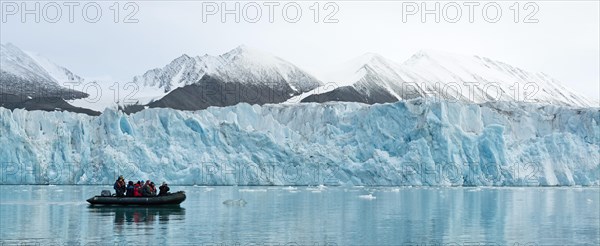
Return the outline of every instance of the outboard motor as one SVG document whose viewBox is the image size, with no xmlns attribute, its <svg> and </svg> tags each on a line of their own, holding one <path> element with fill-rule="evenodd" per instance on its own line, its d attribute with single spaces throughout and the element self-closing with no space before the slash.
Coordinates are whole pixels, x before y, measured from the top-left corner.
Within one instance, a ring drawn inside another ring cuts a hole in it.
<svg viewBox="0 0 600 246">
<path fill-rule="evenodd" d="M 111 191 L 109 190 L 102 190 L 101 192 L 101 196 L 104 197 L 108 197 L 112 196 L 111 193 Z"/>
</svg>

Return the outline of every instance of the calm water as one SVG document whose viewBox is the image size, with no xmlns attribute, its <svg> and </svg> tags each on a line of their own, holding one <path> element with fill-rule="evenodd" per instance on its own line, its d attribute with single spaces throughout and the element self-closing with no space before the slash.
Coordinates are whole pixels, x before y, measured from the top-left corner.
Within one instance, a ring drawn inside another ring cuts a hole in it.
<svg viewBox="0 0 600 246">
<path fill-rule="evenodd" d="M 0 239 L 3 245 L 17 244 L 122 245 L 164 245 L 331 245 L 572 245 L 600 245 L 600 190 L 596 188 L 395 188 L 391 187 L 371 188 L 358 187 L 317 189 L 309 187 L 288 188 L 284 187 L 172 187 L 172 190 L 185 190 L 189 198 L 178 208 L 110 207 L 91 207 L 84 201 L 107 186 L 0 186 Z M 247 204 L 234 203 L 227 205 L 223 201 L 242 198 Z"/>
</svg>

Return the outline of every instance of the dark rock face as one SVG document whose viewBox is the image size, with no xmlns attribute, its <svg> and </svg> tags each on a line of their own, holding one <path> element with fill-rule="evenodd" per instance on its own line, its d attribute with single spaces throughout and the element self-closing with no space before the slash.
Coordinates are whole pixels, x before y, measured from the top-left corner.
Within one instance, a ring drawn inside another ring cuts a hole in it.
<svg viewBox="0 0 600 246">
<path fill-rule="evenodd" d="M 170 108 L 182 110 L 201 110 L 213 106 L 222 107 L 235 105 L 239 103 L 259 104 L 260 105 L 271 103 L 279 103 L 283 102 L 299 93 L 284 83 L 256 83 L 234 82 L 226 82 L 211 76 L 205 75 L 196 83 L 175 89 L 164 97 L 145 106 L 153 108 Z M 122 109 L 129 114 L 143 109 L 145 105 L 132 105 Z"/>
<path fill-rule="evenodd" d="M 84 98 L 88 96 L 88 94 L 59 86 L 53 83 L 44 83 L 36 81 L 31 81 L 0 70 L 0 107 L 11 109 L 18 109 L 52 111 L 67 111 L 92 115 L 100 115 L 100 112 L 74 106 L 69 104 L 65 100 Z"/>
<path fill-rule="evenodd" d="M 54 83 L 45 81 L 34 81 L 20 77 L 4 71 L 0 71 L 0 94 L 12 95 L 20 98 L 25 101 L 29 98 L 47 98 L 58 97 L 67 100 L 83 98 L 89 96 L 88 94 L 71 89 L 66 88 Z"/>
<path fill-rule="evenodd" d="M 305 98 L 300 102 L 316 102 L 320 103 L 333 101 L 352 102 L 357 102 L 369 104 L 382 103 L 395 102 L 399 100 L 384 90 L 374 90 L 370 91 L 370 94 L 367 94 L 360 92 L 351 86 L 344 86 L 325 93 L 312 95 Z"/>
<path fill-rule="evenodd" d="M 23 99 L 22 96 L 19 96 L 11 94 L 0 94 L 0 107 L 2 107 L 13 110 L 16 109 L 37 110 L 48 111 L 66 111 L 85 114 L 95 116 L 102 114 L 99 112 L 84 108 L 76 107 L 70 104 L 60 97 L 42 97 L 27 99 Z"/>
</svg>

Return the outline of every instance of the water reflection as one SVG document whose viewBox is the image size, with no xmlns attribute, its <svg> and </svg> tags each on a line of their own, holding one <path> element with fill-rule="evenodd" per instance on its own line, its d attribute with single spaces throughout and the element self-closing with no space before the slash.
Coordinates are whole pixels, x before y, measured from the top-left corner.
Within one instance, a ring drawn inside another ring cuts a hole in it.
<svg viewBox="0 0 600 246">
<path fill-rule="evenodd" d="M 146 224 L 150 225 L 156 222 L 160 224 L 165 224 L 172 220 L 183 220 L 185 217 L 185 209 L 179 206 L 142 207 L 140 206 L 89 206 L 88 208 L 91 213 L 101 217 L 114 217 L 114 225 L 135 224 Z"/>
<path fill-rule="evenodd" d="M 192 245 L 439 245 L 566 245 L 578 244 L 600 245 L 600 193 L 598 188 L 519 188 L 355 187 L 331 187 L 315 192 L 311 189 L 302 187 L 291 189 L 276 187 L 243 188 L 235 187 L 182 187 L 190 197 L 179 207 L 144 207 L 90 206 L 84 201 L 99 188 L 92 186 L 52 187 L 32 186 L 0 186 L 0 245 L 12 243 L 46 245 L 170 245 L 184 243 Z M 244 206 L 228 206 L 224 201 L 242 199 L 247 202 Z M 362 199 L 360 195 L 372 194 L 377 199 Z"/>
</svg>

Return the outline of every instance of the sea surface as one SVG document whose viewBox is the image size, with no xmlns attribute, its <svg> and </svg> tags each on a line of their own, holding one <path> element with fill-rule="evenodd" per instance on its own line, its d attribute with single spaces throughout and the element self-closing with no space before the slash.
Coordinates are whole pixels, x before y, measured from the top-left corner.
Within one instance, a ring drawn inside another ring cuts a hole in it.
<svg viewBox="0 0 600 246">
<path fill-rule="evenodd" d="M 184 190 L 188 199 L 177 207 L 107 207 L 89 206 L 85 200 L 111 187 L 104 186 L 0 186 L 0 245 L 235 245 L 418 245 L 600 245 L 600 188 L 579 187 L 465 188 L 374 187 L 211 187 L 194 186 L 171 187 L 171 191 Z"/>
</svg>

